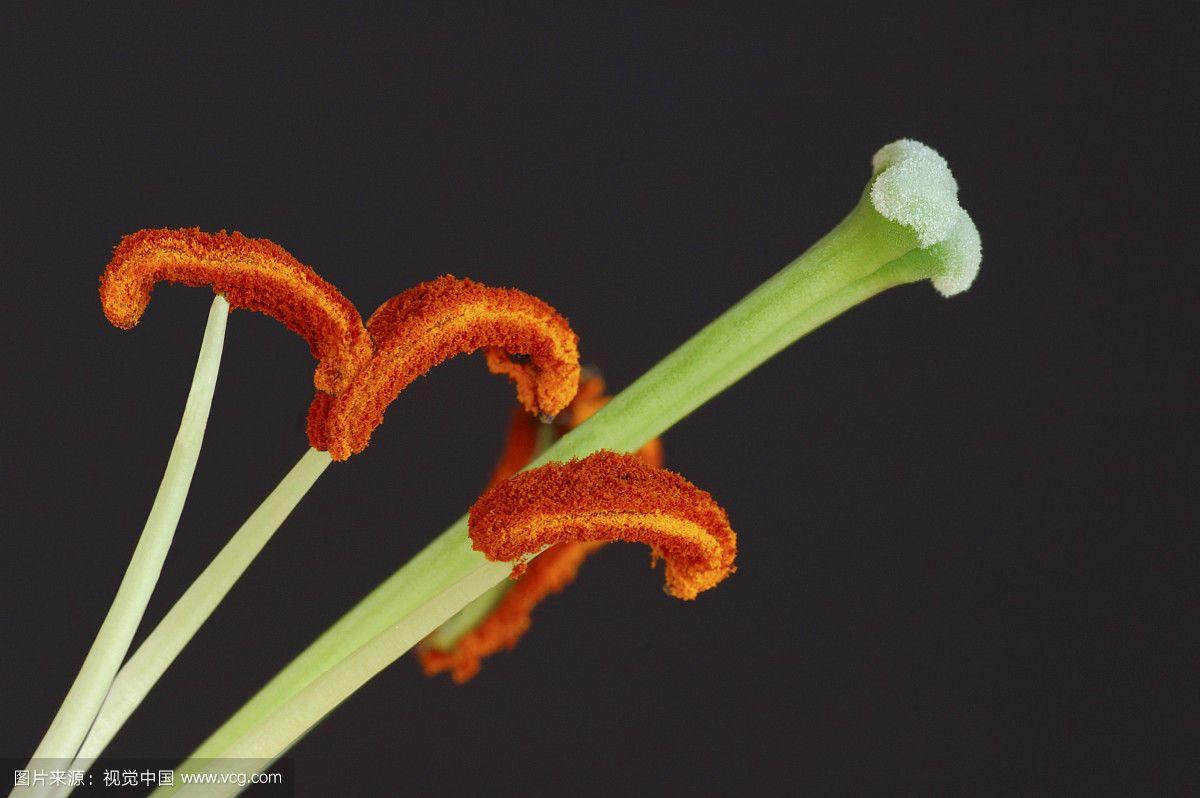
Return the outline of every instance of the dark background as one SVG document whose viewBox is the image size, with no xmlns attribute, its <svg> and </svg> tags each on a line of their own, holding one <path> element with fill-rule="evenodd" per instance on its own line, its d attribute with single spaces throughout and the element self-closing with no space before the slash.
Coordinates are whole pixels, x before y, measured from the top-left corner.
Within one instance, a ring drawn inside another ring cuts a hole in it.
<svg viewBox="0 0 1200 798">
<path fill-rule="evenodd" d="M 485 7 L 388 15 L 243 6 L 168 14 L 152 7 L 5 11 L 3 161 L 3 555 L 0 562 L 0 755 L 26 756 L 58 706 L 112 597 L 150 505 L 178 422 L 210 298 L 207 291 L 164 286 L 135 331 L 111 329 L 100 312 L 95 282 L 119 236 L 146 226 L 228 228 L 275 240 L 338 286 L 364 313 L 411 284 L 448 271 L 541 295 L 572 319 L 584 352 L 618 390 L 829 229 L 856 201 L 876 147 L 903 135 L 929 142 L 950 160 L 984 241 L 984 270 L 971 292 L 947 302 L 924 284 L 878 297 L 792 347 L 669 432 L 668 464 L 720 498 L 741 537 L 738 575 L 692 604 L 665 597 L 641 547 L 610 547 L 583 568 L 578 583 L 537 610 L 531 634 L 464 688 L 424 679 L 408 657 L 374 680 L 294 749 L 300 795 L 669 794 L 926 792 L 995 793 L 1155 792 L 1190 775 L 1195 755 L 1195 650 L 1180 628 L 1196 611 L 1194 515 L 1185 511 L 1185 456 L 1195 448 L 1195 255 L 1183 245 L 1197 207 L 1180 114 L 1193 98 L 1195 20 L 1169 9 L 1030 15 L 999 7 L 878 10 L 817 7 L 780 14 Z M 328 471 L 110 748 L 113 754 L 182 757 L 317 634 L 471 504 L 499 451 L 512 391 L 476 358 L 457 358 L 403 394 L 366 453 Z M 146 621 L 147 630 L 307 446 L 302 431 L 313 365 L 303 344 L 268 318 L 240 312 L 232 317 L 208 435 L 187 508 Z"/>
</svg>

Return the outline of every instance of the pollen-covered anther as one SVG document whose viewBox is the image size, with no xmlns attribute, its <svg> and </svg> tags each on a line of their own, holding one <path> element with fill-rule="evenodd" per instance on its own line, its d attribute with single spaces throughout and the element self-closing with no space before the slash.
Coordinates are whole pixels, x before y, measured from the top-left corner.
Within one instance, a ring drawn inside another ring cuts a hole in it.
<svg viewBox="0 0 1200 798">
<path fill-rule="evenodd" d="M 545 302 L 515 289 L 495 288 L 447 275 L 417 286 L 387 301 L 371 317 L 366 326 L 377 347 L 373 359 L 356 374 L 348 389 L 336 397 L 318 395 L 309 411 L 308 432 L 313 447 L 327 450 L 335 460 L 343 460 L 365 448 L 375 428 L 382 422 L 385 409 L 405 387 L 440 363 L 455 355 L 484 349 L 490 370 L 507 375 L 515 384 L 519 400 L 529 413 L 554 415 L 567 406 L 578 388 L 579 368 L 577 337 L 566 320 Z"/>
<path fill-rule="evenodd" d="M 553 463 L 522 473 L 486 492 L 471 508 L 469 521 L 473 547 L 492 560 L 515 562 L 514 575 L 521 575 L 526 558 L 552 545 L 571 541 L 586 542 L 621 540 L 649 544 L 655 561 L 664 560 L 667 592 L 687 600 L 719 583 L 734 570 L 736 539 L 725 513 L 708 494 L 677 474 L 648 465 L 634 455 L 601 452 L 563 464 Z"/>
<path fill-rule="evenodd" d="M 357 310 L 340 292 L 278 245 L 266 239 L 252 239 L 235 232 L 207 233 L 194 229 L 144 229 L 122 239 L 100 279 L 100 299 L 106 316 L 113 325 L 127 329 L 136 325 L 148 305 L 155 284 L 164 280 L 192 286 L 209 286 L 233 307 L 266 313 L 306 339 L 318 364 L 313 382 L 320 392 L 337 393 L 345 388 L 354 374 L 369 361 L 372 353 L 371 340 Z"/>
<path fill-rule="evenodd" d="M 512 649 L 529 629 L 533 610 L 547 597 L 561 591 L 573 581 L 585 560 L 607 542 L 564 542 L 553 546 L 532 561 L 517 580 L 510 582 L 499 601 L 481 622 L 444 648 L 429 640 L 417 652 L 424 671 L 429 677 L 448 670 L 456 683 L 465 683 L 478 673 L 483 659 L 502 650 Z M 489 488 L 510 478 L 530 462 L 534 455 L 539 432 L 537 424 L 531 416 L 518 410 L 511 418 L 504 450 L 489 482 Z M 556 434 L 561 435 L 583 423 L 609 401 L 603 378 L 593 369 L 584 369 L 578 391 L 566 410 L 557 417 L 554 427 Z M 661 442 L 656 437 L 636 452 L 638 458 L 653 467 L 662 467 L 663 453 Z"/>
</svg>

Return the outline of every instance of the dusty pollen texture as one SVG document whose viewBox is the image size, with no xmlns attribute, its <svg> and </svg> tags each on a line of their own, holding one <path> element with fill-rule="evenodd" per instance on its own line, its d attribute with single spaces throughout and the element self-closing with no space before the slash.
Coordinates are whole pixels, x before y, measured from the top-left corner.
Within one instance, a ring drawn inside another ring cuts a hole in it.
<svg viewBox="0 0 1200 798">
<path fill-rule="evenodd" d="M 136 325 L 149 303 L 151 292 L 158 282 L 169 281 L 195 287 L 208 286 L 225 297 L 231 307 L 261 312 L 273 317 L 305 339 L 318 363 L 313 382 L 319 391 L 339 393 L 372 356 L 372 342 L 357 310 L 338 290 L 275 243 L 265 239 L 252 239 L 235 232 L 205 233 L 196 228 L 143 230 L 122 238 L 100 279 L 100 295 L 104 312 L 111 323 L 126 330 Z"/>
<path fill-rule="evenodd" d="M 578 387 L 580 370 L 576 335 L 564 318 L 545 302 L 515 289 L 495 288 L 448 275 L 416 286 L 385 302 L 371 317 L 366 326 L 376 346 L 374 357 L 356 374 L 347 389 L 336 396 L 318 394 L 309 410 L 308 433 L 313 447 L 329 451 L 334 460 L 343 460 L 365 448 L 375 428 L 382 422 L 384 411 L 403 389 L 438 364 L 455 355 L 484 349 L 491 371 L 507 375 L 515 384 L 519 400 L 529 413 L 552 417 L 568 406 Z"/>
<path fill-rule="evenodd" d="M 552 417 L 569 404 L 579 384 L 577 337 L 566 320 L 544 301 L 514 289 L 495 288 L 447 275 L 416 286 L 385 302 L 364 326 L 357 310 L 338 290 L 273 242 L 225 232 L 210 233 L 189 229 L 146 229 L 122 238 L 100 279 L 100 296 L 105 315 L 116 327 L 135 327 L 147 307 L 155 284 L 163 281 L 210 287 L 232 306 L 266 313 L 306 339 L 318 364 L 313 380 L 317 391 L 308 416 L 309 443 L 341 461 L 364 449 L 391 401 L 415 379 L 453 355 L 484 350 L 490 371 L 508 376 L 515 384 L 519 400 L 530 413 Z"/>
<path fill-rule="evenodd" d="M 469 519 L 473 547 L 495 561 L 517 561 L 514 576 L 524 571 L 523 559 L 551 545 L 569 541 L 624 540 L 650 545 L 654 559 L 666 562 L 666 588 L 674 596 L 688 600 L 732 574 L 737 542 L 726 515 L 709 494 L 673 472 L 650 466 L 634 455 L 603 451 L 565 463 L 551 463 L 519 474 L 485 492 L 471 508 Z"/>
<path fill-rule="evenodd" d="M 561 591 L 573 581 L 586 558 L 609 541 L 568 541 L 552 546 L 531 562 L 517 580 L 512 582 L 500 600 L 479 623 L 448 647 L 439 648 L 428 642 L 417 651 L 423 670 L 429 677 L 448 670 L 456 683 L 464 683 L 478 674 L 483 659 L 499 651 L 512 649 L 531 626 L 531 613 L 545 598 Z M 491 476 L 489 488 L 507 480 L 527 465 L 535 457 L 538 425 L 532 416 L 516 408 L 511 418 L 504 450 Z M 560 436 L 588 419 L 608 402 L 603 378 L 596 373 L 586 373 L 574 398 L 566 410 L 557 417 L 554 426 L 555 436 Z M 661 466 L 664 452 L 657 437 L 641 448 L 636 455 L 644 462 L 655 467 Z"/>
</svg>

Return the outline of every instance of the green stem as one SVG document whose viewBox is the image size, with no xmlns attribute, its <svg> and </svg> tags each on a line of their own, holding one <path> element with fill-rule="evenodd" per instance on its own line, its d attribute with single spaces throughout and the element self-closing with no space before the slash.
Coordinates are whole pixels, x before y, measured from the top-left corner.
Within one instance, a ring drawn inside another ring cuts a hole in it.
<svg viewBox="0 0 1200 798">
<path fill-rule="evenodd" d="M 864 198 L 851 214 L 814 246 L 725 312 L 630 385 L 583 425 L 572 431 L 530 466 L 605 449 L 632 451 L 663 432 L 803 335 L 871 295 L 851 300 L 855 293 L 841 294 L 844 289 L 912 250 L 917 242 L 910 230 L 884 220 Z M 564 456 L 563 444 L 573 453 Z"/>
<path fill-rule="evenodd" d="M 309 449 L 209 564 L 120 670 L 78 754 L 78 760 L 90 760 L 100 755 L 109 742 L 244 572 L 301 499 L 332 461 L 326 452 Z"/>
<path fill-rule="evenodd" d="M 583 456 L 599 449 L 632 451 L 658 435 L 793 340 L 895 282 L 873 274 L 917 245 L 912 230 L 882 218 L 865 199 L 821 241 L 664 359 L 581 426 L 565 436 L 530 465 Z M 369 677 L 450 616 L 449 603 L 459 608 L 504 578 L 510 567 L 488 562 L 471 548 L 464 516 L 327 630 L 196 750 L 193 759 L 271 749 L 312 723 Z"/>
<path fill-rule="evenodd" d="M 178 432 L 157 494 L 118 591 L 83 664 L 63 703 L 32 758 L 71 761 L 94 720 L 135 633 L 160 573 L 185 502 L 201 448 L 219 368 L 229 307 L 225 299 L 218 295 L 211 306 L 196 368 Z"/>
</svg>

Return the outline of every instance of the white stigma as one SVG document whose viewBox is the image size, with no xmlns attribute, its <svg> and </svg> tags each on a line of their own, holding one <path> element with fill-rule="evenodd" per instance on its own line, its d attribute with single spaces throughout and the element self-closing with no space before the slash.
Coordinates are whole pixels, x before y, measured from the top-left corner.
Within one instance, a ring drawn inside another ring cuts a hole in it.
<svg viewBox="0 0 1200 798">
<path fill-rule="evenodd" d="M 946 298 L 968 290 L 979 272 L 982 257 L 980 236 L 976 227 L 968 214 L 962 210 L 957 224 L 946 239 L 931 248 L 940 256 L 944 268 L 943 272 L 933 277 L 931 281 L 935 289 Z"/>
<path fill-rule="evenodd" d="M 935 289 L 947 297 L 963 292 L 971 285 L 979 271 L 982 257 L 980 236 L 970 216 L 958 203 L 958 185 L 945 159 L 930 147 L 912 139 L 900 139 L 881 148 L 872 158 L 874 176 L 870 191 L 871 204 L 885 218 L 910 228 L 917 234 L 919 246 L 934 253 L 942 262 L 943 270 L 931 279 Z"/>
<path fill-rule="evenodd" d="M 930 147 L 910 139 L 902 139 L 884 146 L 873 156 L 872 163 L 875 176 L 870 193 L 872 205 L 883 217 L 915 230 L 921 248 L 926 248 L 945 240 L 957 223 L 962 210 L 957 201 L 958 186 L 945 159 Z"/>
</svg>

